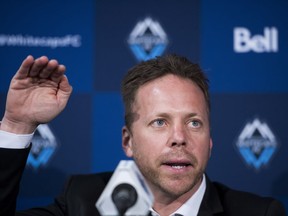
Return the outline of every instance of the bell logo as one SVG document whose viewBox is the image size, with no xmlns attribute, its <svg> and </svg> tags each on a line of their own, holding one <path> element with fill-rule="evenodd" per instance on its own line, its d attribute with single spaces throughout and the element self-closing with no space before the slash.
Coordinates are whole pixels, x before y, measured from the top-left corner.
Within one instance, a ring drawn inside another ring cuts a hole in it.
<svg viewBox="0 0 288 216">
<path fill-rule="evenodd" d="M 252 52 L 261 53 L 278 52 L 278 31 L 276 27 L 266 27 L 265 26 L 263 35 L 256 35 L 252 36 L 250 31 L 246 28 L 242 27 L 238 27 L 234 28 L 234 51 L 237 53 L 246 53 L 252 51 Z"/>
</svg>

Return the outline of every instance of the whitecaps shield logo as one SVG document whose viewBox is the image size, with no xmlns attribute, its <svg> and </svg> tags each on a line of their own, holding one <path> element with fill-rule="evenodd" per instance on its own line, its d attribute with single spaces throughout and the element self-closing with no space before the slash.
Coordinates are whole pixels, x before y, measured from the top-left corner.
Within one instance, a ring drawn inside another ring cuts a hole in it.
<svg viewBox="0 0 288 216">
<path fill-rule="evenodd" d="M 47 124 L 42 124 L 37 127 L 37 129 L 32 140 L 32 147 L 27 160 L 27 164 L 26 165 L 31 167 L 35 169 L 36 170 L 42 166 L 45 166 L 51 158 L 51 157 L 55 151 L 55 150 L 58 145 L 56 138 Z"/>
<path fill-rule="evenodd" d="M 168 44 L 168 41 L 166 33 L 158 22 L 149 17 L 148 17 L 143 20 L 144 21 L 139 21 L 134 28 L 130 34 L 128 41 L 130 48 L 137 59 L 139 61 L 144 61 L 148 60 L 157 56 L 161 56 L 166 48 Z"/>
<path fill-rule="evenodd" d="M 248 166 L 252 166 L 257 170 L 268 164 L 275 152 L 278 146 L 276 138 L 269 127 L 265 122 L 261 121 L 256 117 L 252 122 L 248 122 L 240 134 L 236 142 L 236 145 L 241 155 Z"/>
</svg>

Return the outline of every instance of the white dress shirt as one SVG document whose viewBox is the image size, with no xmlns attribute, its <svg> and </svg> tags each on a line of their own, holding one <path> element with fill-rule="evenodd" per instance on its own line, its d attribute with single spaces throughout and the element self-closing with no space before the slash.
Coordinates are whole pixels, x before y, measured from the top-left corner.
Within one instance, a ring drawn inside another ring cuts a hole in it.
<svg viewBox="0 0 288 216">
<path fill-rule="evenodd" d="M 27 148 L 31 142 L 34 133 L 30 134 L 17 134 L 11 133 L 1 130 L 0 131 L 0 148 L 4 148 L 19 149 Z"/>
</svg>

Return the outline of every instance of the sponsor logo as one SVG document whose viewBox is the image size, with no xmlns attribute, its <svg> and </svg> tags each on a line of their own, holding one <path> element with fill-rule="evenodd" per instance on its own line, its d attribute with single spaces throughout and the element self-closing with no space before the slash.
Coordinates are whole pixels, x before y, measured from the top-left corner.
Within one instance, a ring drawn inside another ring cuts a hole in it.
<svg viewBox="0 0 288 216">
<path fill-rule="evenodd" d="M 59 48 L 66 48 L 68 47 L 77 48 L 81 47 L 82 42 L 81 41 L 81 36 L 79 35 L 68 35 L 60 37 L 40 37 L 29 35 L 24 35 L 20 34 L 14 35 L 10 35 L 0 34 L 0 47 L 8 46 L 9 47 L 47 47 L 52 49 Z"/>
<path fill-rule="evenodd" d="M 245 53 L 249 52 L 262 53 L 274 53 L 278 52 L 278 31 L 276 27 L 265 27 L 264 30 L 263 35 L 258 34 L 253 36 L 249 30 L 249 29 L 242 27 L 237 27 L 235 28 L 234 29 L 234 51 L 237 53 Z"/>
<path fill-rule="evenodd" d="M 269 163 L 278 146 L 276 138 L 269 127 L 265 122 L 261 121 L 256 117 L 252 122 L 248 122 L 243 129 L 238 138 L 236 142 L 236 146 L 247 165 L 252 167 L 258 170 Z"/>
<path fill-rule="evenodd" d="M 144 61 L 153 58 L 157 56 L 161 56 L 166 48 L 168 44 L 168 41 L 167 36 L 160 24 L 157 21 L 153 20 L 149 17 L 148 17 L 143 20 L 144 21 L 139 21 L 134 28 L 130 34 L 128 41 L 130 48 L 138 61 Z"/>
<path fill-rule="evenodd" d="M 41 167 L 45 166 L 49 161 L 55 150 L 58 145 L 56 138 L 47 124 L 42 124 L 38 126 L 37 130 L 36 130 L 32 140 L 32 146 L 27 162 L 27 166 L 30 167 L 34 168 L 36 170 Z"/>
</svg>

